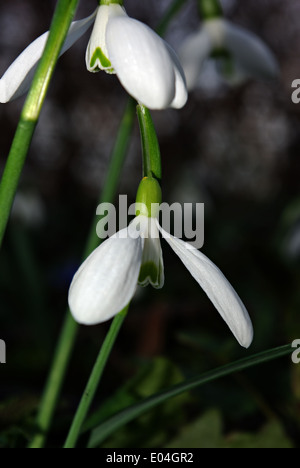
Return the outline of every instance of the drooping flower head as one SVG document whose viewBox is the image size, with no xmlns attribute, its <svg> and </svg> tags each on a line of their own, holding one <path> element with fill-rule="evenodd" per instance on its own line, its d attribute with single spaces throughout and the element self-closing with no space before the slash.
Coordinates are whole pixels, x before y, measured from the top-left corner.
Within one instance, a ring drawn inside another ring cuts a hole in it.
<svg viewBox="0 0 300 468">
<path fill-rule="evenodd" d="M 94 26 L 86 52 L 86 61 L 87 69 L 92 72 L 103 70 L 109 73 L 115 73 L 128 93 L 151 109 L 163 109 L 169 107 L 179 108 L 183 107 L 187 99 L 187 93 L 184 72 L 175 53 L 168 44 L 146 25 L 128 16 L 124 10 L 122 0 L 108 1 L 103 0 L 94 13 L 88 18 L 72 23 L 61 54 L 70 48 L 87 30 L 94 22 Z M 24 94 L 29 88 L 38 62 L 42 55 L 49 33 L 47 32 L 31 43 L 9 68 L 0 80 L 0 102 L 7 102 Z"/>
<path fill-rule="evenodd" d="M 108 73 L 116 73 L 125 89 L 135 98 L 150 108 L 181 107 L 185 104 L 187 97 L 184 73 L 174 51 L 152 30 L 144 24 L 128 16 L 121 4 L 110 4 L 108 5 L 100 5 L 86 53 L 86 63 L 88 71 L 95 72 L 103 69 Z"/>
<path fill-rule="evenodd" d="M 194 89 L 205 61 L 210 58 L 216 58 L 219 69 L 225 79 L 230 83 L 243 82 L 245 79 L 252 78 L 264 80 L 276 79 L 279 75 L 279 67 L 276 59 L 270 49 L 259 37 L 221 17 L 213 17 L 204 21 L 201 27 L 194 33 L 187 37 L 179 51 L 179 55 L 186 77 L 188 89 Z"/>
<path fill-rule="evenodd" d="M 160 289 L 164 283 L 164 272 L 162 252 L 160 244 L 159 231 L 210 299 L 242 347 L 249 347 L 253 338 L 253 330 L 250 318 L 246 309 L 241 300 L 221 271 L 206 256 L 189 244 L 167 233 L 158 223 L 159 205 L 161 201 L 161 194 L 158 182 L 153 178 L 144 178 L 141 182 L 137 196 L 137 215 L 130 225 L 107 240 L 101 245 L 87 258 L 73 278 L 69 292 L 69 306 L 75 320 L 81 324 L 90 325 L 97 324 L 110 319 L 127 306 L 134 294 L 138 284 L 145 286 L 149 284 Z"/>
</svg>

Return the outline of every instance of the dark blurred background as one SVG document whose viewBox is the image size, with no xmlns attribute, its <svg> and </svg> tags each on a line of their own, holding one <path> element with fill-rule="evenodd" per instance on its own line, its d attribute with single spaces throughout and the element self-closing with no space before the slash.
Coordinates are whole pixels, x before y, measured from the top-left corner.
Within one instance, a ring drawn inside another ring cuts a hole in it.
<svg viewBox="0 0 300 468">
<path fill-rule="evenodd" d="M 211 303 L 167 245 L 163 245 L 166 281 L 163 290 L 139 289 L 111 357 L 93 407 L 104 418 L 125 406 L 183 379 L 262 350 L 289 343 L 300 337 L 300 161 L 300 106 L 291 102 L 292 81 L 300 77 L 300 4 L 298 0 L 223 0 L 226 17 L 260 36 L 275 53 L 281 67 L 281 80 L 272 84 L 251 80 L 237 87 L 230 87 L 223 82 L 213 85 L 202 78 L 184 109 L 152 112 L 162 150 L 164 202 L 205 202 L 205 244 L 202 251 L 220 267 L 243 299 L 253 320 L 255 339 L 249 351 L 241 349 Z M 0 255 L 0 338 L 7 343 L 7 365 L 0 365 L 0 447 L 23 447 L 30 437 L 34 417 L 66 309 L 69 284 L 79 264 L 90 225 L 93 220 L 119 123 L 127 101 L 126 93 L 114 76 L 87 73 L 85 66 L 85 50 L 89 37 L 89 32 L 60 59 L 47 97 L 22 176 L 17 200 Z M 108 447 L 300 447 L 300 368 L 287 357 L 205 386 L 175 399 L 132 423 L 105 442 Z M 56 1 L 2 0 L 0 6 L 0 75 L 32 40 L 48 29 Z M 61 446 L 108 325 L 99 326 L 81 328 L 48 443 L 50 447 Z M 141 153 L 138 129 L 136 124 L 118 192 L 128 194 L 132 203 L 141 177 Z M 3 170 L 24 99 L 0 106 L 0 175 Z M 170 26 L 166 38 L 177 51 L 183 39 L 199 25 L 195 0 L 187 0 L 186 5 Z M 126 0 L 127 13 L 155 28 L 171 0 Z M 97 6 L 94 0 L 80 2 L 76 18 L 88 16 Z"/>
</svg>

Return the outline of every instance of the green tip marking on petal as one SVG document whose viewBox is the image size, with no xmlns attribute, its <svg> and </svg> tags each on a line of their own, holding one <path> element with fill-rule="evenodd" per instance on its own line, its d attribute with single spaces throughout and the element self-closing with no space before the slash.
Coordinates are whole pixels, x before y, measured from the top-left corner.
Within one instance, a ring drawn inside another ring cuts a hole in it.
<svg viewBox="0 0 300 468">
<path fill-rule="evenodd" d="M 95 66 L 98 59 L 104 69 L 112 69 L 112 66 L 110 61 L 105 55 L 100 47 L 97 47 L 94 52 L 90 62 L 90 67 L 92 68 L 96 67 Z"/>
<path fill-rule="evenodd" d="M 142 286 L 146 286 L 150 283 L 151 285 L 155 287 L 159 285 L 161 280 L 160 275 L 160 270 L 154 262 L 147 262 L 141 266 L 139 278 L 138 283 Z"/>
</svg>

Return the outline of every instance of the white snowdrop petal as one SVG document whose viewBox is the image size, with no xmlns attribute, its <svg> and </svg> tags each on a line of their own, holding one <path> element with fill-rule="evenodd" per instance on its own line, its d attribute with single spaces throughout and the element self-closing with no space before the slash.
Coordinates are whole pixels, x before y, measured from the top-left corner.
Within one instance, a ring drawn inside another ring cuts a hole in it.
<svg viewBox="0 0 300 468">
<path fill-rule="evenodd" d="M 102 5 L 99 7 L 92 33 L 86 50 L 86 62 L 87 70 L 91 72 L 96 72 L 100 70 L 104 70 L 109 73 L 115 73 L 112 69 L 106 44 L 106 28 L 109 20 L 116 16 L 127 16 L 125 11 L 119 4 L 111 4 L 109 5 Z"/>
<path fill-rule="evenodd" d="M 178 52 L 179 59 L 183 68 L 186 80 L 188 90 L 191 90 L 195 87 L 204 62 L 209 57 L 212 50 L 212 42 L 210 37 L 206 30 L 202 28 L 194 34 L 188 37 L 184 42 Z"/>
<path fill-rule="evenodd" d="M 160 228 L 163 236 L 194 278 L 205 292 L 229 327 L 241 346 L 248 348 L 253 340 L 253 329 L 250 317 L 244 305 L 234 289 L 217 266 L 212 262 L 202 253 L 189 244 L 170 235 Z"/>
<path fill-rule="evenodd" d="M 149 284 L 155 288 L 159 289 L 163 287 L 164 283 L 164 270 L 163 257 L 159 233 L 156 222 L 156 219 L 152 218 L 147 218 L 144 216 L 140 216 L 137 218 L 146 218 L 147 227 L 144 231 L 144 248 L 141 269 L 139 277 L 139 284 L 142 286 L 146 286 Z"/>
<path fill-rule="evenodd" d="M 28 91 L 30 87 L 36 68 L 38 62 L 42 55 L 48 38 L 49 32 L 46 32 L 29 45 L 10 66 L 0 80 L 0 103 L 5 103 L 19 97 Z M 86 32 L 93 22 L 96 14 L 97 9 L 92 15 L 87 18 L 72 23 L 67 37 L 60 55 L 61 55 L 67 50 Z"/>
<path fill-rule="evenodd" d="M 86 325 L 94 325 L 108 320 L 120 312 L 131 300 L 136 290 L 142 258 L 143 246 L 143 240 L 140 236 L 134 237 L 129 236 L 128 231 L 128 227 L 107 240 L 94 251 L 82 265 L 74 277 L 69 290 L 69 304 L 71 312 L 75 320 L 80 323 Z"/>
<path fill-rule="evenodd" d="M 187 86 L 184 71 L 177 55 L 171 46 L 165 41 L 165 45 L 168 50 L 170 55 L 173 62 L 175 77 L 175 95 L 174 99 L 171 104 L 171 108 L 179 109 L 183 107 L 186 103 L 188 98 Z"/>
<path fill-rule="evenodd" d="M 228 21 L 224 21 L 225 29 L 225 45 L 232 54 L 235 59 L 247 74 L 252 77 L 262 79 L 273 79 L 278 77 L 280 72 L 277 60 L 274 55 L 264 42 L 254 34 L 234 25 Z"/>
<path fill-rule="evenodd" d="M 170 106 L 175 96 L 175 76 L 173 62 L 163 40 L 153 31 L 146 25 L 134 19 L 127 17 L 117 17 L 111 19 L 107 25 L 106 36 L 106 42 L 110 60 L 115 70 L 120 81 L 129 94 L 146 106 L 151 109 L 163 109 Z"/>
</svg>

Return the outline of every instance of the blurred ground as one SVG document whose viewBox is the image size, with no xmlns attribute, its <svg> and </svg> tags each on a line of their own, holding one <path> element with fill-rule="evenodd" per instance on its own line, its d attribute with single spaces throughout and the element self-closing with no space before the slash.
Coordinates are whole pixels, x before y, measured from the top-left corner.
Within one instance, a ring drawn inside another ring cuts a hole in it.
<svg viewBox="0 0 300 468">
<path fill-rule="evenodd" d="M 205 244 L 203 250 L 223 271 L 239 293 L 247 307 L 254 323 L 255 339 L 250 351 L 241 350 L 209 301 L 176 257 L 164 246 L 166 285 L 161 291 L 143 289 L 134 302 L 108 366 L 103 383 L 95 402 L 95 409 L 123 383 L 136 376 L 117 396 L 119 407 L 187 377 L 261 350 L 289 343 L 300 336 L 300 186 L 300 106 L 291 102 L 291 82 L 300 77 L 300 3 L 296 0 L 263 0 L 259 2 L 227 0 L 223 2 L 226 16 L 236 23 L 258 34 L 274 52 L 280 64 L 281 80 L 275 83 L 249 82 L 233 89 L 224 84 L 213 87 L 203 78 L 182 111 L 153 112 L 162 152 L 164 201 L 205 202 Z M 0 258 L 0 338 L 7 342 L 7 365 L 0 365 L 0 447 L 25 446 L 65 311 L 68 287 L 76 269 L 96 206 L 120 119 L 126 103 L 126 94 L 115 77 L 86 72 L 84 58 L 89 32 L 59 62 L 22 177 L 20 195 L 29 197 L 33 204 L 25 221 L 20 215 L 11 219 Z M 131 430 L 117 433 L 107 445 L 112 447 L 283 446 L 300 446 L 300 365 L 294 365 L 286 358 L 204 387 L 169 403 L 166 407 L 131 424 Z M 11 0 L 0 4 L 0 72 L 1 76 L 13 59 L 36 37 L 48 29 L 55 2 Z M 81 330 L 58 410 L 49 446 L 61 445 L 107 327 L 103 325 Z M 3 169 L 23 103 L 23 99 L 0 106 L 0 175 Z M 136 126 L 119 189 L 133 200 L 141 174 L 141 150 Z M 168 30 L 167 38 L 176 50 L 184 37 L 198 26 L 195 2 L 188 0 L 181 13 Z M 142 2 L 127 0 L 126 5 L 129 14 L 155 28 L 170 0 Z M 79 7 L 77 18 L 86 16 L 95 9 L 96 1 L 86 0 Z M 112 408 L 107 400 L 103 408 Z"/>
</svg>

